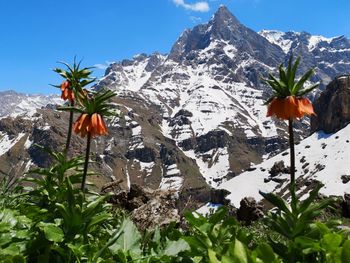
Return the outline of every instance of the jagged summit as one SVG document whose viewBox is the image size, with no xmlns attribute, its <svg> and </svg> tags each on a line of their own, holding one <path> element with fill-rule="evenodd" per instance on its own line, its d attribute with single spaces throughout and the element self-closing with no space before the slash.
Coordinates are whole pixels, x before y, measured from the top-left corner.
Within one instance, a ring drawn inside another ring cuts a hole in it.
<svg viewBox="0 0 350 263">
<path fill-rule="evenodd" d="M 271 66 L 281 59 L 284 55 L 281 48 L 271 43 L 264 37 L 243 25 L 238 20 L 225 6 L 221 6 L 208 23 L 195 26 L 192 30 L 186 30 L 175 43 L 172 48 L 169 57 L 171 59 L 178 62 L 190 57 L 194 57 L 196 52 L 217 46 L 219 50 L 222 50 L 223 46 L 229 44 L 237 51 L 237 59 L 240 60 L 239 56 L 250 57 L 257 57 L 265 64 Z"/>
<path fill-rule="evenodd" d="M 221 5 L 214 15 L 213 16 L 210 22 L 214 23 L 225 24 L 225 23 L 228 25 L 240 24 L 239 20 L 231 13 L 225 5 Z"/>
</svg>

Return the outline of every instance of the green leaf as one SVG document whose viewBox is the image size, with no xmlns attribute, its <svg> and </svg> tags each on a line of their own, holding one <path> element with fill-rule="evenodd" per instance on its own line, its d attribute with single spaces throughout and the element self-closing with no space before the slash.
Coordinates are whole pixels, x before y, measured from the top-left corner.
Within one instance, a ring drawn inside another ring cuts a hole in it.
<svg viewBox="0 0 350 263">
<path fill-rule="evenodd" d="M 114 244 L 109 247 L 110 251 L 115 254 L 120 250 L 125 251 L 132 251 L 134 255 L 135 254 L 141 254 L 140 244 L 141 236 L 137 228 L 131 220 L 127 218 L 124 221 L 121 228 L 123 232 L 118 238 L 115 242 Z"/>
<path fill-rule="evenodd" d="M 340 262 L 345 263 L 350 263 L 350 240 L 348 240 L 344 242 L 341 254 L 341 259 L 342 261 Z"/>
<path fill-rule="evenodd" d="M 189 250 L 190 248 L 188 244 L 188 243 L 181 239 L 180 239 L 176 241 L 171 241 L 167 242 L 166 248 L 164 250 L 164 254 L 168 256 L 175 256 L 179 254 L 181 252 Z"/>
<path fill-rule="evenodd" d="M 298 210 L 299 210 L 300 213 L 304 212 L 310 205 L 315 199 L 317 196 L 319 191 L 322 187 L 323 186 L 322 184 L 318 184 L 309 194 L 309 197 L 303 201 L 301 203 Z"/>
<path fill-rule="evenodd" d="M 46 239 L 50 240 L 48 241 L 58 242 L 62 242 L 64 239 L 64 234 L 61 228 L 51 223 L 47 223 L 41 222 L 39 225 L 40 229 L 41 228 L 45 235 Z"/>
<path fill-rule="evenodd" d="M 299 80 L 294 86 L 292 90 L 292 94 L 294 95 L 298 94 L 299 90 L 303 87 L 304 83 L 309 79 L 314 72 L 314 71 L 313 67 L 312 69 L 308 70 Z"/>
<path fill-rule="evenodd" d="M 212 249 L 208 249 L 208 251 L 209 263 L 219 263 L 221 262 L 217 259 L 216 254 Z"/>
<path fill-rule="evenodd" d="M 342 236 L 338 234 L 334 233 L 330 233 L 323 236 L 322 243 L 322 247 L 326 249 L 326 250 L 333 251 L 337 250 L 340 245 L 342 242 Z"/>
<path fill-rule="evenodd" d="M 248 263 L 248 258 L 246 250 L 244 246 L 240 241 L 236 239 L 235 242 L 233 254 L 234 256 L 235 262 L 240 263 Z"/>
<path fill-rule="evenodd" d="M 284 200 L 280 197 L 272 193 L 266 193 L 259 191 L 260 194 L 268 201 L 272 204 L 279 208 L 281 210 L 285 212 L 285 213 L 290 215 L 291 213 L 290 209 L 289 209 L 287 204 L 285 200 Z"/>
<path fill-rule="evenodd" d="M 315 84 L 309 87 L 299 91 L 296 95 L 301 97 L 309 93 L 318 87 L 319 87 L 320 83 L 316 83 L 318 84 Z"/>
<path fill-rule="evenodd" d="M 275 262 L 276 260 L 276 256 L 272 248 L 266 243 L 261 243 L 256 250 L 258 257 L 263 260 L 264 263 Z"/>
</svg>

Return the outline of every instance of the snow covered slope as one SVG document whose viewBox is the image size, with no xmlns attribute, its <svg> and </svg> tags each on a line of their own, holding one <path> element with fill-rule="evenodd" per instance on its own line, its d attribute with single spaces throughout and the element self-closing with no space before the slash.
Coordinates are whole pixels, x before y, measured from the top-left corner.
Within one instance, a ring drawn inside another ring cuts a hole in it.
<svg viewBox="0 0 350 263">
<path fill-rule="evenodd" d="M 321 131 L 315 133 L 301 142 L 296 148 L 296 174 L 298 189 L 298 194 L 302 196 L 308 192 L 305 191 L 310 182 L 316 180 L 322 182 L 325 186 L 321 189 L 320 193 L 328 196 L 333 195 L 338 196 L 342 196 L 346 193 L 350 193 L 350 182 L 346 182 L 346 178 L 350 176 L 350 124 L 336 133 L 332 134 L 326 134 Z M 271 168 L 276 162 L 283 161 L 287 167 L 289 164 L 289 150 L 287 150 L 267 160 L 262 163 L 251 167 L 251 171 L 245 172 L 222 184 L 220 188 L 229 190 L 231 193 L 228 197 L 234 206 L 238 207 L 241 199 L 248 196 L 251 196 L 260 201 L 263 197 L 259 195 L 259 190 L 266 192 L 275 192 L 283 195 L 287 193 L 287 186 L 290 179 L 290 175 L 285 173 L 281 173 L 273 177 L 269 172 Z"/>
<path fill-rule="evenodd" d="M 56 95 L 50 95 L 46 96 L 42 95 L 33 95 L 18 93 L 14 91 L 5 91 L 0 93 L 0 103 L 2 106 L 0 109 L 0 118 L 9 116 L 12 117 L 22 116 L 31 117 L 36 113 L 36 110 L 51 104 L 52 105 L 57 105 L 55 104 L 62 105 L 62 100 Z"/>
<path fill-rule="evenodd" d="M 302 71 L 309 67 L 316 67 L 317 75 L 314 80 L 323 80 L 324 84 L 328 84 L 332 79 L 341 74 L 349 73 L 350 61 L 350 41 L 344 36 L 340 36 L 329 38 L 317 35 L 312 35 L 306 32 L 282 32 L 274 30 L 263 30 L 258 33 L 266 38 L 270 42 L 282 48 L 282 49 L 286 55 L 293 53 L 295 55 L 299 55 L 303 57 L 302 66 Z"/>
</svg>

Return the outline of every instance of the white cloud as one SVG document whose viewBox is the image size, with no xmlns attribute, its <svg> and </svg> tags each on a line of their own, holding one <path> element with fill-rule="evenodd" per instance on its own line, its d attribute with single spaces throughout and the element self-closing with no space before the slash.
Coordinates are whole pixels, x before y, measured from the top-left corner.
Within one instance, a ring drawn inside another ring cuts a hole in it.
<svg viewBox="0 0 350 263">
<path fill-rule="evenodd" d="M 192 4 L 185 3 L 185 1 L 183 0 L 173 0 L 176 6 L 180 6 L 186 9 L 193 11 L 204 12 L 208 12 L 210 8 L 208 3 L 204 1 L 197 2 Z"/>
<path fill-rule="evenodd" d="M 108 65 L 102 64 L 94 64 L 96 65 L 92 66 L 98 69 L 103 70 L 107 69 Z"/>
</svg>

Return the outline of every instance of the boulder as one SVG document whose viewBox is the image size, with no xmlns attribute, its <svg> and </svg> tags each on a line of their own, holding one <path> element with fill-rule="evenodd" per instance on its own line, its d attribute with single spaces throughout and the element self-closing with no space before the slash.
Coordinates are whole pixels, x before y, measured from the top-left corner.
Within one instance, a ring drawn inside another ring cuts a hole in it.
<svg viewBox="0 0 350 263">
<path fill-rule="evenodd" d="M 257 203 L 255 199 L 252 197 L 246 197 L 242 199 L 240 203 L 240 207 L 237 211 L 237 218 L 238 220 L 243 222 L 247 225 L 249 225 L 254 221 L 255 221 L 264 216 L 263 209 L 263 207 Z"/>
</svg>

